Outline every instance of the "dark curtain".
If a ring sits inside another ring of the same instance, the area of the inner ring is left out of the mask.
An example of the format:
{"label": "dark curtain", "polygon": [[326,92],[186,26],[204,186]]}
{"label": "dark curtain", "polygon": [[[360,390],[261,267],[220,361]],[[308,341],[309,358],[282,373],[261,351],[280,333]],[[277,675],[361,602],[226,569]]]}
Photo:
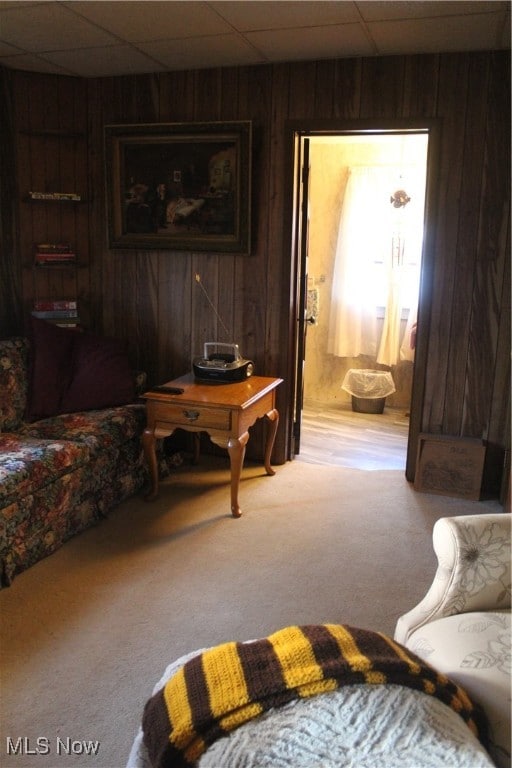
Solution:
{"label": "dark curtain", "polygon": [[21,272],[19,255],[16,250],[16,186],[14,124],[12,92],[12,72],[5,68],[0,67],[0,338],[23,334],[23,319],[21,293]]}

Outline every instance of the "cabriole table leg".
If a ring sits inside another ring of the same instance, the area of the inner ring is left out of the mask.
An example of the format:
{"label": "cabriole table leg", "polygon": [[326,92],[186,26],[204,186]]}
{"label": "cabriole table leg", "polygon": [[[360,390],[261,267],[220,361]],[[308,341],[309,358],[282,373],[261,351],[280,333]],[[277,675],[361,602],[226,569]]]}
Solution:
{"label": "cabriole table leg", "polygon": [[231,473],[231,510],[233,517],[238,518],[242,515],[238,502],[238,496],[241,473],[245,455],[246,445],[250,434],[246,432],[238,438],[230,437],[227,447],[230,459]]}
{"label": "cabriole table leg", "polygon": [[277,409],[273,409],[264,416],[268,423],[268,429],[265,449],[264,464],[267,475],[275,475],[275,471],[271,466],[271,456],[279,422],[279,414]]}
{"label": "cabriole table leg", "polygon": [[147,427],[144,431],[142,436],[143,448],[145,456],[149,469],[151,486],[146,498],[149,501],[155,500],[158,495],[158,468],[156,454],[156,440],[154,432],[154,429]]}

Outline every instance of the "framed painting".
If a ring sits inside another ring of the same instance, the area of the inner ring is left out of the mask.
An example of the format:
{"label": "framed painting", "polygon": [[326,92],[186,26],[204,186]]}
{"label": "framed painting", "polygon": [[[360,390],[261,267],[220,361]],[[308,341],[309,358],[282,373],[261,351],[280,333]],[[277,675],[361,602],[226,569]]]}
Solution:
{"label": "framed painting", "polygon": [[109,247],[187,251],[233,252],[247,255],[250,251],[251,147],[252,133],[250,121],[234,122],[149,124],[143,125],[105,125],[105,143]]}

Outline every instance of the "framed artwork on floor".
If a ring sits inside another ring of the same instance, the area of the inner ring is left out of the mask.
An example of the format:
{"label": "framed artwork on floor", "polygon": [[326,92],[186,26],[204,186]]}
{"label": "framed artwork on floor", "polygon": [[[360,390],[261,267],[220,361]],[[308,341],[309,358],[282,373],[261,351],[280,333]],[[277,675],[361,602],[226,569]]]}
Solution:
{"label": "framed artwork on floor", "polygon": [[419,437],[416,470],[414,485],[416,491],[476,500],[480,499],[486,447],[482,440],[475,438],[465,438],[440,435],[433,435],[421,433]]}

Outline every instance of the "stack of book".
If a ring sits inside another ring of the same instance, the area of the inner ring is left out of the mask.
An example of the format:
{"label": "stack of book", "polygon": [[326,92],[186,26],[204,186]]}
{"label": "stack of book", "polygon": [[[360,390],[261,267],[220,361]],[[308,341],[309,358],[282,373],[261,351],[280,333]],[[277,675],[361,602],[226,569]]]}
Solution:
{"label": "stack of book", "polygon": [[34,258],[36,266],[53,266],[72,265],[76,263],[76,254],[73,250],[70,243],[37,243],[35,246],[35,254]]}
{"label": "stack of book", "polygon": [[76,300],[36,300],[34,303],[34,308],[32,312],[32,316],[43,319],[58,325],[69,327],[78,325],[79,319]]}

